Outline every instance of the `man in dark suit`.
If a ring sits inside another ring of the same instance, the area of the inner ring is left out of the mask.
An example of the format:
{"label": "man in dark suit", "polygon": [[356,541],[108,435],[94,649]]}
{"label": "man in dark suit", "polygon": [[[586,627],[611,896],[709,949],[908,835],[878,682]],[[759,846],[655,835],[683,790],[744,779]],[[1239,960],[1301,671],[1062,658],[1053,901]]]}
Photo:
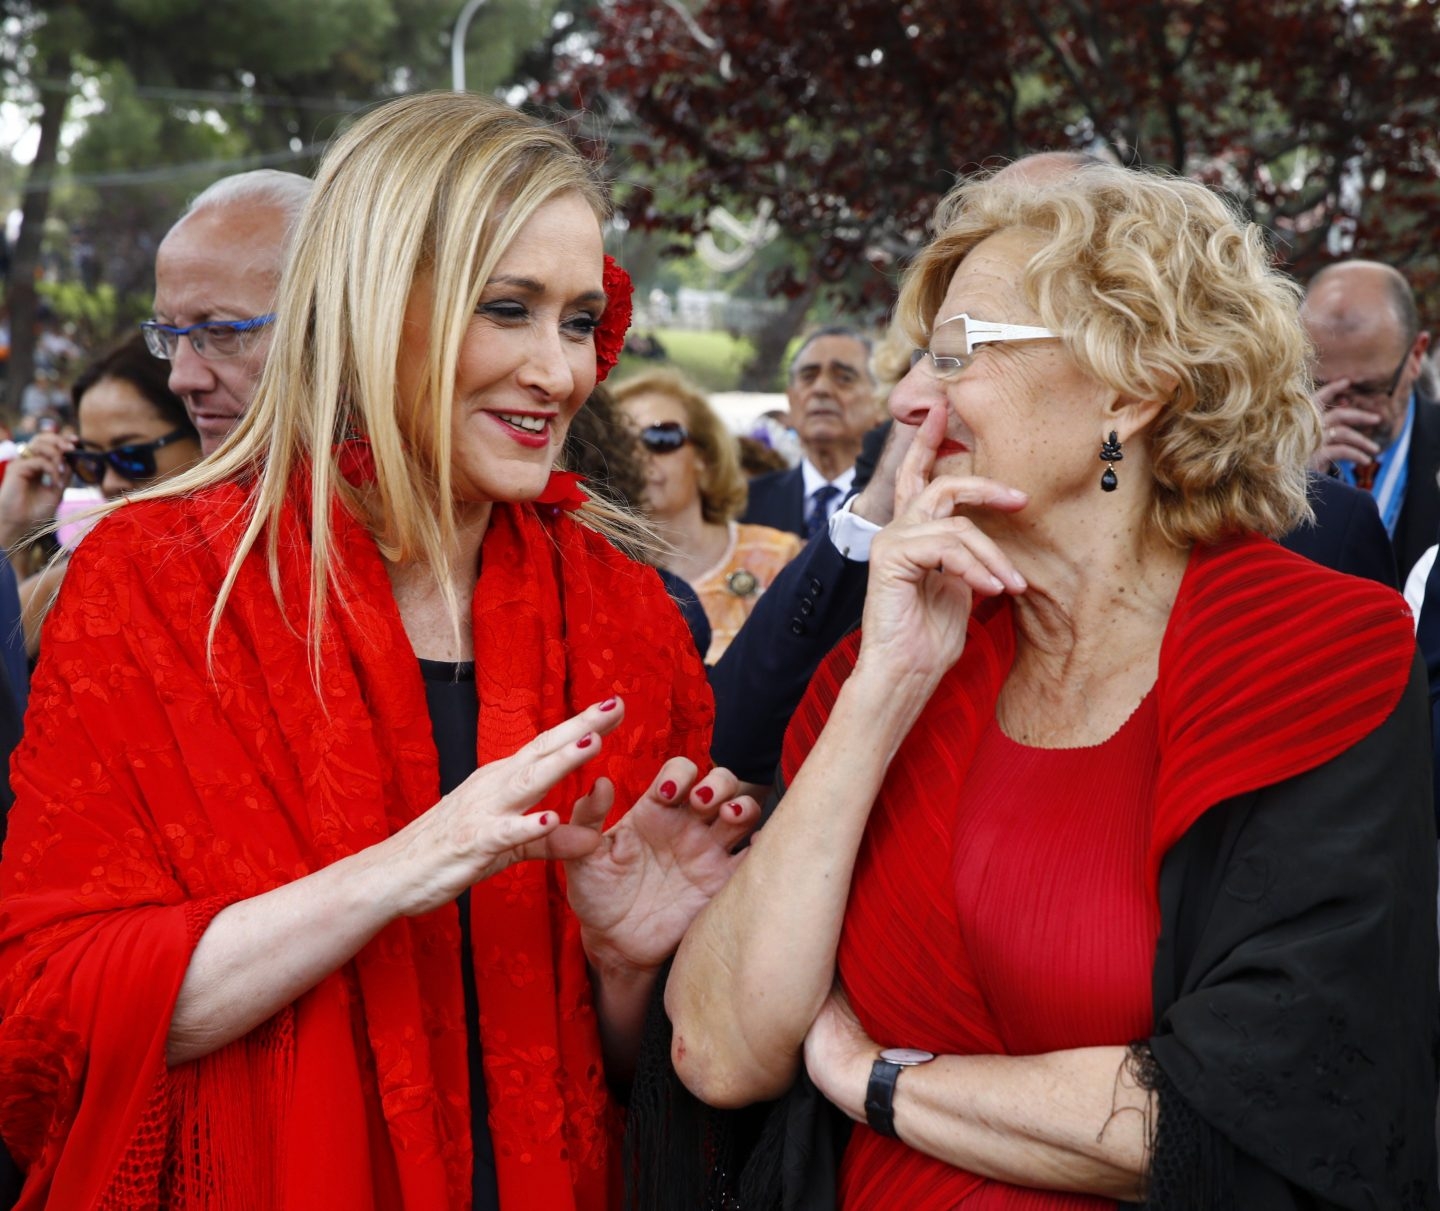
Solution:
{"label": "man in dark suit", "polygon": [[869,365],[870,343],[860,332],[839,325],[818,329],[807,337],[790,364],[787,391],[791,423],[798,434],[805,454],[798,467],[761,476],[751,482],[747,508],[741,523],[764,525],[809,537],[823,530],[829,517],[851,491],[855,464],[864,436],[879,420],[874,379]]}
{"label": "man in dark suit", "polygon": [[1440,559],[1436,559],[1426,580],[1423,602],[1418,615],[1417,628],[1417,645],[1427,667],[1432,721],[1432,746],[1436,764],[1434,768],[1436,819],[1440,823]]}
{"label": "man in dark suit", "polygon": [[1402,579],[1434,539],[1440,522],[1440,488],[1435,477],[1440,467],[1440,407],[1417,388],[1430,335],[1421,328],[1410,285],[1398,271],[1379,262],[1355,260],[1330,265],[1310,281],[1301,315],[1316,350],[1316,401],[1324,416],[1324,441],[1312,467],[1373,493]]}
{"label": "man in dark suit", "polygon": [[1328,476],[1310,473],[1308,494],[1315,522],[1300,524],[1279,539],[1281,545],[1320,564],[1348,574],[1371,579],[1392,588],[1398,587],[1396,566],[1390,543],[1372,496]]}
{"label": "man in dark suit", "polygon": [[897,424],[877,455],[872,453],[859,494],[847,502],[845,512],[813,537],[774,580],[709,675],[717,706],[711,753],[713,761],[734,771],[742,780],[766,787],[772,781],[785,729],[813,673],[829,650],[860,621],[865,599],[870,535],[893,518],[896,470],[916,430]]}

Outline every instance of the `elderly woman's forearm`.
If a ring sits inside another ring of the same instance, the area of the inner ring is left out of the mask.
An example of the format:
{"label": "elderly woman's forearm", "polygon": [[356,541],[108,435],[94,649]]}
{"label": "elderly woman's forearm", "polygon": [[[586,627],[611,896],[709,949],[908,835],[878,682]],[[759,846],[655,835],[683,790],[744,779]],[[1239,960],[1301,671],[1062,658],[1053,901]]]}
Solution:
{"label": "elderly woman's forearm", "polygon": [[678,1074],[698,1096],[715,1104],[742,1104],[776,1094],[793,1078],[804,1037],[832,985],[836,950],[856,856],[873,801],[888,764],[922,704],[879,700],[873,686],[853,680],[841,688],[828,724],[776,812],[756,838],[735,876],[695,921],[678,952],[666,992],[666,1005],[675,1027],[674,1057]]}
{"label": "elderly woman's forearm", "polygon": [[[896,1131],[905,1143],[936,1158],[979,1175],[1017,1185],[1101,1195],[1129,1202],[1143,1199],[1148,1161],[1147,1143],[1155,1109],[1153,1094],[1140,1087],[1130,1070],[1128,1049],[1114,1045],[1031,1056],[946,1056],[904,1072],[897,1083],[894,1104]],[[862,1120],[868,1063],[848,1082],[859,1104],[845,1108]]]}

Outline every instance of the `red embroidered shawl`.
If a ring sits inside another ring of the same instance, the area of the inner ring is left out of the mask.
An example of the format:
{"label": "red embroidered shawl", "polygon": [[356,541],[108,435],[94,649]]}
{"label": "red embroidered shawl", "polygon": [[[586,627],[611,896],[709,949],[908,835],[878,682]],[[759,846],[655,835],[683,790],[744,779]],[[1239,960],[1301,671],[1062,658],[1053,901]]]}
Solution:
{"label": "red embroidered shawl", "polygon": [[[1373,731],[1394,710],[1410,674],[1415,644],[1408,610],[1395,592],[1324,568],[1253,536],[1195,551],[1188,565],[1162,645],[1156,690],[1161,754],[1149,859],[1156,886],[1165,853],[1208,808],[1224,800],[1319,767]],[[838,955],[838,971],[854,1008],[872,1039],[945,1053],[963,1053],[977,1033],[993,1036],[996,1054],[1004,1046],[986,1022],[968,1022],[957,1032],[954,957],[960,945],[952,871],[953,804],[1014,657],[1013,615],[1007,603],[990,602],[972,617],[964,655],[939,686],[890,765],[858,854]],[[855,1128],[845,1160],[845,1187],[855,1206],[896,1205],[923,1211],[953,1207],[982,1180],[861,1126]],[[783,764],[787,783],[813,744],[859,649],[857,634],[840,645],[818,672],[787,734]]]}
{"label": "red embroidered shawl", "polygon": [[[282,613],[260,554],[246,560],[206,665],[208,617],[237,536],[245,491],[228,485],[182,501],[125,506],[77,550],[47,627],[24,740],[14,760],[15,805],[0,873],[0,1132],[29,1175],[21,1207],[108,1208],[468,1208],[471,1146],[456,909],[393,922],[344,967],[248,1036],[198,1061],[167,1071],[162,1052],[174,999],[196,941],[216,912],[378,842],[438,800],[438,768],[421,678],[372,539],[349,517],[337,517],[338,600],[326,634],[317,697],[303,637],[309,544],[293,513],[281,530]],[[543,804],[564,813],[601,773],[615,780],[618,805],[633,803],[666,757],[684,754],[704,766],[712,716],[710,693],[683,622],[655,576],[555,510],[497,506],[487,533],[473,619],[480,707],[479,761],[498,759],[579,708],[619,692],[628,716],[599,757]],[[557,866],[531,862],[482,883],[473,890],[474,955],[488,1096],[502,1203],[508,1207],[603,1208],[616,1187],[615,1111],[607,1098],[586,964]]]}

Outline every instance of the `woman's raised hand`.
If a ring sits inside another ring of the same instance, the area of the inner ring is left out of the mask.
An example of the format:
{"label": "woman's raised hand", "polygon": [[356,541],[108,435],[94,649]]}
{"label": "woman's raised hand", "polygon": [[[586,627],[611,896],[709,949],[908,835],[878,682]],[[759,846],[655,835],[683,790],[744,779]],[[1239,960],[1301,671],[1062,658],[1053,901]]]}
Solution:
{"label": "woman's raised hand", "polygon": [[586,953],[597,969],[653,971],[673,953],[693,919],[727,881],[743,855],[731,852],[759,820],[759,807],[753,798],[738,795],[738,781],[730,771],[717,767],[698,780],[694,763],[676,757],[662,766],[650,789],[612,829],[600,832],[614,798],[613,786],[604,778],[575,806],[571,827],[584,827],[595,842],[591,849],[565,863],[569,902],[581,924]]}
{"label": "woman's raised hand", "polygon": [[960,658],[974,596],[1023,593],[1028,585],[1002,550],[967,517],[955,515],[958,508],[978,508],[1015,513],[1029,502],[1024,492],[979,476],[932,476],[936,453],[945,433],[945,407],[936,405],[919,428],[897,476],[895,520],[878,534],[872,544],[860,663],[886,676],[914,672],[936,678]]}
{"label": "woman's raised hand", "polygon": [[37,527],[53,520],[70,478],[70,470],[64,461],[64,455],[76,446],[73,438],[55,433],[39,433],[7,464],[3,480],[0,484],[0,546],[8,550]]}
{"label": "woman's raised hand", "polygon": [[563,823],[555,811],[527,814],[556,784],[601,752],[602,739],[624,719],[623,703],[614,698],[593,706],[536,737],[510,757],[483,766],[393,838],[401,852],[399,863],[406,876],[398,910],[404,915],[418,915],[453,900],[468,887],[499,872],[518,861],[541,858],[572,859],[595,850],[602,842],[595,830],[585,824]]}

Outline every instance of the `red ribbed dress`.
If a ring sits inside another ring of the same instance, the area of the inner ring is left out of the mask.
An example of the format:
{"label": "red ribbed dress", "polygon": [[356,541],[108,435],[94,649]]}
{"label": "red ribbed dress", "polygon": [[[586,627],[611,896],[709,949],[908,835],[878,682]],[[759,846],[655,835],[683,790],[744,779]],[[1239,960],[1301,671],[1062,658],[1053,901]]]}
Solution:
{"label": "red ribbed dress", "polygon": [[[1162,645],[1155,689],[1115,738],[1093,749],[1037,752],[1011,743],[994,729],[995,704],[1015,659],[1014,614],[1006,601],[983,602],[972,616],[964,655],[940,682],[889,766],[858,852],[837,953],[837,974],[867,1035],[881,1046],[912,1046],[943,1054],[1039,1053],[1079,1045],[1122,1045],[1151,1034],[1151,985],[1159,927],[1156,904],[1162,859],[1204,813],[1218,803],[1316,768],[1355,745],[1393,711],[1410,671],[1412,631],[1403,603],[1368,582],[1332,573],[1254,535],[1193,551]],[[843,1206],[927,1211],[1097,1208],[1105,1201],[1017,1190],[956,1169],[859,1124],[842,1161]],[[821,665],[787,732],[782,773],[789,783],[815,742],[861,645],[854,634]]]}
{"label": "red ribbed dress", "polygon": [[[1030,1055],[1087,1046],[1124,1044],[1149,1035],[1152,1025],[1151,974],[1160,921],[1147,861],[1159,760],[1156,704],[1152,693],[1112,738],[1094,747],[1043,750],[1015,743],[992,721],[982,735],[955,810],[952,874],[960,942],[945,993],[964,1034],[951,1053]],[[975,1178],[932,1161],[938,1182],[914,1207],[962,1206],[965,1211],[1084,1211],[1115,1206],[1112,1199],[1035,1190]],[[914,1181],[917,1153],[885,1146],[869,1130],[859,1129],[842,1165],[841,1206],[848,1209],[883,1207],[897,1186],[889,1164],[900,1163]]]}

